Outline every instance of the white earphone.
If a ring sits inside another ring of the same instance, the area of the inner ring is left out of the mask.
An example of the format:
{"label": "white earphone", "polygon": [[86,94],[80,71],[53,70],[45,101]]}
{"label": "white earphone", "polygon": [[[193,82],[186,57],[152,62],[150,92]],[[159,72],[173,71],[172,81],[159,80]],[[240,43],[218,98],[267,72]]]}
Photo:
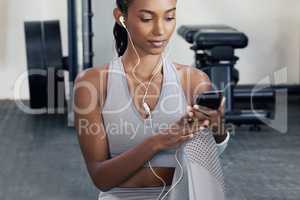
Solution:
{"label": "white earphone", "polygon": [[[147,88],[146,86],[146,91],[144,97],[143,95],[142,104],[144,109],[146,113],[148,113],[151,123],[151,127],[153,130],[153,125],[151,111],[149,106],[145,101],[145,99],[147,95],[150,84],[155,76],[158,74],[159,70],[157,70],[157,71],[152,77],[149,82]],[[181,169],[181,174],[179,178],[176,182],[164,195],[161,199],[161,200],[165,199],[168,193],[179,183],[183,176],[183,170],[182,166],[179,161],[177,157],[178,149],[176,149],[175,158]],[[125,28],[127,32],[131,43],[138,58],[138,62],[134,68],[140,63],[140,58],[134,45],[130,35],[125,24],[125,20],[124,16],[120,16],[119,19],[119,21],[124,28]],[[162,190],[160,194],[157,199],[158,200],[160,199],[160,197],[164,191],[166,186],[166,184],[164,180],[158,175],[156,173],[153,169],[151,165],[150,161],[148,161],[149,166],[154,175],[160,180],[161,180],[164,185]],[[141,83],[144,85],[141,81],[140,83]],[[154,69],[153,71],[155,71]]]}
{"label": "white earphone", "polygon": [[125,20],[124,16],[120,16],[119,19],[119,20],[122,26],[126,29]]}

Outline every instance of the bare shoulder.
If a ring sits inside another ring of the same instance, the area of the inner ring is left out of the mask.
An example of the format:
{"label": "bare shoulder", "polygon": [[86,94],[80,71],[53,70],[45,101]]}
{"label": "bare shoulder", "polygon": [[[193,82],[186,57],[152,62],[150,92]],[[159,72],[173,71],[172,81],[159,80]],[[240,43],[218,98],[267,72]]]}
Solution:
{"label": "bare shoulder", "polygon": [[174,65],[179,75],[183,89],[189,102],[189,104],[194,104],[192,103],[196,96],[208,90],[210,90],[211,86],[211,83],[209,78],[206,73],[199,69],[195,67],[188,65],[181,64],[177,63],[174,62]]}
{"label": "bare shoulder", "polygon": [[97,67],[95,67],[81,71],[77,76],[75,82],[75,92],[80,93],[82,93],[82,96],[86,96],[88,94],[85,92],[80,92],[80,91],[88,89],[91,94],[91,91],[96,91],[96,94],[99,94],[98,95],[94,95],[93,98],[97,98],[98,102],[102,104],[106,97],[107,80],[109,69],[109,64],[104,64],[104,65]]}
{"label": "bare shoulder", "polygon": [[101,75],[105,78],[107,77],[108,69],[108,64],[104,64],[104,65],[99,67],[95,67],[81,71],[77,76],[75,82],[76,83],[78,83],[82,81],[87,81],[91,83],[98,82]]}
{"label": "bare shoulder", "polygon": [[199,81],[209,81],[209,79],[206,73],[205,73],[201,70],[195,67],[188,65],[181,64],[177,63],[174,63],[175,66],[180,75],[187,76],[187,75],[191,77],[193,79],[195,79]]}

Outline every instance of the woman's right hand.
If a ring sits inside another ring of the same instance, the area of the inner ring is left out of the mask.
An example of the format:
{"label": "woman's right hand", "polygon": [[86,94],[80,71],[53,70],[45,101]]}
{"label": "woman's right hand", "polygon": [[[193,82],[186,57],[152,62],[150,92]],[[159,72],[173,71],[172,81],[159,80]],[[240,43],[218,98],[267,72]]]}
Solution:
{"label": "woman's right hand", "polygon": [[154,142],[158,151],[171,149],[179,147],[184,142],[193,138],[195,134],[199,133],[199,130],[203,127],[203,123],[208,119],[207,116],[203,115],[203,119],[200,121],[191,121],[192,117],[193,117],[193,113],[189,111],[191,109],[188,109],[188,112],[177,121],[168,126],[168,128],[162,129],[159,130],[159,132],[152,136],[154,140]]}

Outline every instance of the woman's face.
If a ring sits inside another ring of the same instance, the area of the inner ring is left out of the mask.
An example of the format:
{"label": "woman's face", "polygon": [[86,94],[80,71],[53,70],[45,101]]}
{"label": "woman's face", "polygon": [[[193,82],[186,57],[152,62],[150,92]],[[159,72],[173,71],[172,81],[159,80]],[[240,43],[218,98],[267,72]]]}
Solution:
{"label": "woman's face", "polygon": [[129,31],[136,48],[147,54],[153,54],[151,55],[161,54],[166,46],[174,31],[176,27],[176,6],[177,0],[133,0],[128,9],[128,15],[126,20],[126,24],[128,31]]}

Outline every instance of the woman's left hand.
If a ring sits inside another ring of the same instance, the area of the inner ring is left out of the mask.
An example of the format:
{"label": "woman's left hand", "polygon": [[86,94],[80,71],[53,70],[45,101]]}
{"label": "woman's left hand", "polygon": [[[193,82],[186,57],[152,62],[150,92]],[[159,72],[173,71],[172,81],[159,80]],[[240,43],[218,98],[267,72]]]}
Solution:
{"label": "woman's left hand", "polygon": [[[188,106],[188,111],[190,112],[191,122],[195,123],[195,122],[199,123],[200,122],[202,126],[208,128],[212,131],[214,136],[219,136],[221,137],[225,135],[224,130],[223,117],[224,119],[224,109],[225,99],[223,96],[222,102],[218,110],[213,110],[209,108],[197,105],[196,104],[192,106]],[[208,118],[204,119],[203,120],[203,116],[205,116]]]}

